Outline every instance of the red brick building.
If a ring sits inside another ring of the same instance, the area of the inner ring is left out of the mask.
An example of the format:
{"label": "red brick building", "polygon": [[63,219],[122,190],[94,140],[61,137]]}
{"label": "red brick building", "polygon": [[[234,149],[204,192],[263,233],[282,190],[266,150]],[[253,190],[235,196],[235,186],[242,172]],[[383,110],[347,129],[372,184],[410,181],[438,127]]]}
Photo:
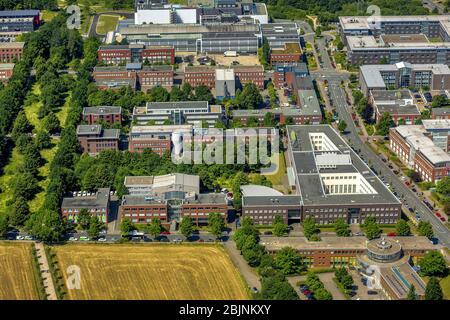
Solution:
{"label": "red brick building", "polygon": [[94,68],[93,76],[95,82],[100,89],[119,89],[124,86],[131,86],[133,90],[139,90],[146,91],[156,86],[162,86],[168,88],[173,87],[174,72],[172,66],[165,65],[147,66],[143,66],[139,63],[130,63],[126,66],[112,67],[98,67]]}
{"label": "red brick building", "polygon": [[85,107],[83,110],[83,120],[87,122],[90,126],[100,121],[104,121],[109,124],[112,125],[116,123],[121,123],[121,107],[107,106],[100,106],[98,107]]}
{"label": "red brick building", "polygon": [[302,51],[299,43],[297,42],[295,43],[285,43],[284,45],[284,49],[272,49],[270,52],[270,61],[271,65],[279,63],[296,63],[301,61],[302,55]]}
{"label": "red brick building", "polygon": [[13,70],[15,65],[11,63],[12,64],[0,64],[0,80],[4,85],[8,83],[9,80],[13,74]]}
{"label": "red brick building", "polygon": [[106,64],[117,64],[130,63],[132,58],[131,51],[127,45],[115,45],[113,46],[100,46],[97,53],[98,55],[98,62]]}
{"label": "red brick building", "polygon": [[261,66],[245,66],[237,65],[232,68],[235,74],[236,80],[242,86],[248,83],[252,83],[256,85],[259,89],[264,90],[264,68]]}
{"label": "red brick building", "polygon": [[77,128],[77,137],[81,147],[82,151],[89,154],[93,156],[99,153],[104,150],[119,150],[119,141],[120,129],[104,129],[99,125],[79,125]]}
{"label": "red brick building", "polygon": [[172,144],[172,135],[174,131],[182,131],[191,135],[192,135],[192,125],[163,125],[161,126],[133,126],[130,131],[129,140],[129,151],[133,153],[135,152],[142,153],[144,150],[149,149],[161,156],[166,152],[171,150]]}
{"label": "red brick building", "polygon": [[390,142],[390,148],[405,165],[417,172],[423,181],[431,182],[435,182],[446,176],[450,176],[450,155],[446,152],[434,144],[434,143],[427,135],[425,129],[421,126],[416,125],[412,126],[405,126],[392,127],[389,132]]}
{"label": "red brick building", "polygon": [[[210,88],[214,88],[216,84],[216,69],[227,69],[227,67],[219,66],[186,66],[184,73],[184,82],[189,83],[193,87],[200,85],[204,85]],[[259,89],[264,90],[264,70],[262,66],[245,66],[237,65],[228,68],[235,70],[234,71],[236,83],[242,86],[248,83],[254,83]]]}
{"label": "red brick building", "polygon": [[159,219],[163,225],[167,225],[168,221],[168,205],[166,202],[153,199],[153,197],[140,195],[124,195],[122,201],[120,208],[120,215],[122,218],[126,218],[130,219],[133,223],[150,223],[154,219]]}
{"label": "red brick building", "polygon": [[135,61],[153,63],[162,63],[175,64],[175,50],[173,46],[147,46],[136,44],[130,45],[119,45],[101,46],[98,50],[98,58],[99,62],[107,64],[118,64],[129,63]]}
{"label": "red brick building", "polygon": [[215,67],[205,66],[186,66],[184,73],[184,81],[194,87],[201,85],[204,85],[210,88],[210,89],[215,87]]}
{"label": "red brick building", "polygon": [[150,63],[166,63],[175,64],[175,50],[173,46],[147,46],[142,49],[141,54],[141,61],[143,62],[147,61]]}
{"label": "red brick building", "polygon": [[226,222],[228,218],[228,207],[225,198],[224,194],[207,193],[205,194],[199,194],[193,199],[188,199],[184,201],[181,207],[181,213],[182,217],[190,217],[195,225],[204,225],[208,224],[208,215],[211,213],[220,213],[223,217]]}
{"label": "red brick building", "polygon": [[441,107],[443,108],[432,108],[431,114],[431,118],[434,119],[450,119],[450,108],[446,107]]}
{"label": "red brick building", "polygon": [[0,63],[13,63],[15,58],[18,61],[20,61],[22,57],[25,42],[8,42],[6,43],[0,43]]}
{"label": "red brick building", "polygon": [[72,194],[63,198],[61,208],[61,212],[62,216],[66,218],[70,222],[76,222],[79,214],[82,209],[86,209],[90,215],[98,217],[102,222],[107,223],[109,222],[109,218],[110,190],[109,188],[99,188],[96,193],[80,192],[75,192]]}

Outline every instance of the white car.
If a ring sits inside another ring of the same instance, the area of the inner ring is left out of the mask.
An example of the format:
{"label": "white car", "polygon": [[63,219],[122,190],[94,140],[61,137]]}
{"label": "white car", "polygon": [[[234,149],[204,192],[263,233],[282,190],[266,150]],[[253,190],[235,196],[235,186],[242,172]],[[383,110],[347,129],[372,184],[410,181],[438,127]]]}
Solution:
{"label": "white car", "polygon": [[26,238],[23,236],[18,235],[17,237],[16,235],[16,240],[23,240]]}
{"label": "white car", "polygon": [[33,240],[33,237],[28,235],[23,238],[26,240]]}
{"label": "white car", "polygon": [[101,242],[105,242],[106,240],[106,238],[102,237],[97,239],[99,240],[97,241]]}
{"label": "white car", "polygon": [[74,237],[70,237],[69,240],[70,241],[77,241],[78,239]]}

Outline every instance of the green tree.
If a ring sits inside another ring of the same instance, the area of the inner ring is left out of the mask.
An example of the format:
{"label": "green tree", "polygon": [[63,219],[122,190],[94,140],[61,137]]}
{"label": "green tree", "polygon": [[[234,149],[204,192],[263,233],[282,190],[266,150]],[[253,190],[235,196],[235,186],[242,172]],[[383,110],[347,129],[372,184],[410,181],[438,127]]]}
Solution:
{"label": "green tree", "polygon": [[6,215],[0,215],[0,239],[6,237],[8,230],[9,232],[9,227],[8,216]]}
{"label": "green tree", "polygon": [[89,227],[87,231],[89,236],[93,238],[98,238],[99,235],[101,230],[103,229],[104,225],[96,215],[92,215],[89,222]]}
{"label": "green tree", "polygon": [[411,232],[410,227],[406,221],[402,219],[401,219],[397,221],[396,226],[396,232],[397,236],[407,236],[411,235]]}
{"label": "green tree", "polygon": [[394,121],[393,121],[391,116],[388,112],[384,112],[381,117],[377,125],[376,126],[377,134],[379,135],[386,136],[389,132],[389,128],[394,127],[395,125]]}
{"label": "green tree", "polygon": [[62,219],[60,214],[56,211],[46,209],[42,209],[37,212],[31,215],[26,224],[26,228],[32,236],[34,236],[43,241],[48,242],[56,242],[61,240],[63,235],[66,230],[66,223]]}
{"label": "green tree", "polygon": [[316,300],[333,300],[331,293],[324,288],[319,288],[318,290],[314,291],[314,296]]}
{"label": "green tree", "polygon": [[307,217],[303,222],[303,226],[304,232],[305,237],[309,240],[313,239],[313,238],[319,234],[320,230],[317,226],[314,220],[315,219],[311,217]]}
{"label": "green tree", "polygon": [[443,300],[443,293],[438,279],[434,277],[431,277],[428,282],[426,286],[425,293],[425,300]]}
{"label": "green tree", "polygon": [[128,236],[130,232],[131,232],[137,229],[135,225],[130,219],[126,218],[122,219],[122,220],[120,228],[121,228],[121,235],[124,237]]}
{"label": "green tree", "polygon": [[369,217],[367,218],[366,218],[362,227],[365,233],[367,238],[370,240],[374,239],[380,236],[382,232],[381,228],[379,226],[376,221],[375,217]]}
{"label": "green tree", "polygon": [[347,127],[347,123],[343,120],[340,120],[338,126],[338,130],[342,133],[344,133]]}
{"label": "green tree", "polygon": [[268,38],[264,38],[262,48],[261,64],[265,66],[266,66],[269,64],[270,58],[270,48],[269,43],[267,39]]}
{"label": "green tree", "polygon": [[214,97],[211,92],[211,91],[207,86],[203,85],[198,85],[200,86],[195,87],[194,99],[197,101],[208,101],[209,103],[213,103],[214,101]]}
{"label": "green tree", "polygon": [[53,134],[61,131],[60,121],[59,120],[53,112],[51,112],[44,118],[43,123],[43,128],[51,134]]}
{"label": "green tree", "polygon": [[153,236],[154,237],[156,237],[164,230],[159,219],[152,219],[152,220],[148,226],[148,228],[149,234]]}
{"label": "green tree", "polygon": [[52,147],[51,138],[48,132],[42,130],[37,132],[35,142],[39,150],[48,149]]}
{"label": "green tree", "polygon": [[431,223],[429,222],[424,221],[420,221],[417,228],[418,232],[420,236],[425,236],[429,239],[432,239],[434,236],[434,234]]}
{"label": "green tree", "polygon": [[79,213],[77,217],[77,223],[83,231],[84,230],[88,230],[91,217],[90,214],[86,208],[81,208]]}
{"label": "green tree", "polygon": [[407,299],[408,300],[417,300],[417,297],[414,285],[411,285],[411,286],[408,292]]}
{"label": "green tree", "polygon": [[349,224],[343,219],[345,218],[338,218],[335,222],[335,231],[337,236],[340,237],[346,237],[350,236],[350,229]]}
{"label": "green tree", "polygon": [[225,228],[225,224],[223,216],[219,213],[213,213],[215,212],[208,214],[208,226],[210,231],[214,236],[219,237],[220,237]]}
{"label": "green tree", "polygon": [[170,97],[170,95],[168,91],[163,87],[159,86],[157,86],[150,89],[149,89],[148,93],[150,98],[149,97],[150,102],[165,102],[169,101]]}
{"label": "green tree", "polygon": [[15,198],[21,197],[27,201],[32,199],[36,193],[40,190],[37,179],[29,172],[23,172],[15,175],[11,182],[11,187]]}
{"label": "green tree", "polygon": [[24,198],[20,197],[17,197],[11,207],[11,209],[9,212],[8,220],[11,225],[17,227],[23,226],[26,221],[28,218],[30,213],[29,206],[27,202]]}
{"label": "green tree", "polygon": [[180,224],[180,231],[182,235],[183,235],[187,238],[193,234],[194,228],[192,220],[190,217],[183,217],[183,218]]}
{"label": "green tree", "polygon": [[448,98],[441,95],[437,95],[432,98],[432,102],[431,104],[432,108],[436,108],[449,105],[450,104],[450,100]]}
{"label": "green tree", "polygon": [[248,83],[244,85],[242,92],[238,93],[236,93],[235,102],[241,109],[254,109],[258,108],[258,106],[262,104],[263,100],[260,91],[257,86],[253,83]]}
{"label": "green tree", "polygon": [[275,267],[281,271],[285,275],[296,274],[304,269],[302,263],[300,256],[294,248],[289,247],[285,247],[278,251],[274,258],[274,263]]}
{"label": "green tree", "polygon": [[276,236],[283,236],[288,233],[289,229],[287,224],[285,224],[283,219],[280,215],[276,215],[274,219],[272,224],[273,226],[273,234]]}
{"label": "green tree", "polygon": [[33,127],[28,120],[24,111],[23,110],[18,113],[16,118],[14,122],[12,133],[12,138],[15,142],[16,141],[20,135],[24,134],[31,133]]}
{"label": "green tree", "polygon": [[446,176],[445,176],[436,183],[436,191],[441,194],[446,196],[449,195],[450,195],[450,177]]}
{"label": "green tree", "polygon": [[269,127],[274,127],[276,124],[275,118],[273,113],[269,112],[267,112],[264,116],[264,122],[263,120],[264,126]]}
{"label": "green tree", "polygon": [[442,254],[438,251],[428,251],[422,258],[419,262],[420,270],[420,274],[427,276],[445,276],[448,272],[447,264]]}

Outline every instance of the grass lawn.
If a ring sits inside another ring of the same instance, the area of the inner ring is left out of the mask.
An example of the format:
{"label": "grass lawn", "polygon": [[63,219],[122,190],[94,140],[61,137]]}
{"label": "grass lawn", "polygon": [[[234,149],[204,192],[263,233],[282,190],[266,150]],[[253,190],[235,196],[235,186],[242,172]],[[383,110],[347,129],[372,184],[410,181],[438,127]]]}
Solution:
{"label": "grass lawn", "polygon": [[55,139],[52,139],[52,143],[54,146],[50,149],[46,149],[41,151],[41,157],[45,160],[45,164],[39,168],[39,175],[45,179],[39,181],[39,185],[43,190],[37,194],[33,200],[29,201],[30,211],[34,213],[41,207],[43,203],[45,198],[46,190],[50,181],[48,178],[50,167],[51,162],[52,162],[57,150],[57,145],[59,144],[59,140]]}
{"label": "grass lawn", "polygon": [[42,13],[42,19],[46,22],[48,22],[52,20],[58,13],[58,12],[46,10],[43,10]]}
{"label": "grass lawn", "polygon": [[17,171],[19,167],[23,162],[23,157],[15,148],[12,153],[12,157],[10,159],[9,163],[5,166],[4,170],[4,174],[0,178],[0,187],[1,191],[0,196],[0,214],[6,213],[7,207],[6,202],[13,197],[11,186],[11,182]]}
{"label": "grass lawn", "polygon": [[282,151],[279,155],[279,164],[277,172],[274,174],[266,174],[265,176],[272,184],[275,189],[277,189],[276,186],[280,186],[283,190],[283,180],[286,175],[286,168],[285,157],[283,152]]}
{"label": "grass lawn", "polygon": [[[27,118],[34,127],[35,128],[35,132],[40,131],[42,128],[42,120],[38,118],[38,112],[41,106],[42,106],[42,102],[38,101],[39,102],[35,102],[28,106],[24,108],[25,113],[27,117]],[[32,89],[32,93],[38,96],[41,94],[40,86],[37,82],[36,84],[34,84]]]}
{"label": "grass lawn", "polygon": [[152,300],[159,299],[165,300],[230,299],[244,300],[249,299],[249,294],[243,280],[238,271],[229,258],[222,246],[190,244],[177,245],[167,244],[135,245],[126,244],[122,245],[73,244],[52,247],[52,252],[56,254],[56,260],[64,278],[67,279],[67,266],[76,265],[80,267],[81,275],[81,290],[67,290],[66,299],[96,300],[123,299]]}
{"label": "grass lawn", "polygon": [[[449,300],[450,300],[450,275],[449,275],[439,281],[444,295],[444,299]],[[428,283],[429,277],[427,276],[421,278],[426,282],[424,283]]]}
{"label": "grass lawn", "polygon": [[116,15],[101,15],[98,22],[96,30],[97,33],[103,35],[107,33],[107,32],[114,31],[116,28],[120,17]]}
{"label": "grass lawn", "polygon": [[314,56],[307,56],[307,60],[308,66],[311,71],[315,71],[317,68],[317,63]]}
{"label": "grass lawn", "polygon": [[31,252],[32,244],[28,243],[22,243],[0,242],[0,300],[39,300],[39,295],[34,272],[32,256]]}

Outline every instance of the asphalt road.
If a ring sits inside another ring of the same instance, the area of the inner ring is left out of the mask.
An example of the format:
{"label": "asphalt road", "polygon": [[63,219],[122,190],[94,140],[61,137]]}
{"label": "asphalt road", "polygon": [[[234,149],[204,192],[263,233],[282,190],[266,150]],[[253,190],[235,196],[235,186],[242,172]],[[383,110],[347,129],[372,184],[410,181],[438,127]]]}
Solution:
{"label": "asphalt road", "polygon": [[432,225],[436,236],[440,243],[448,247],[450,246],[450,232],[426,205],[408,188],[404,184],[380,158],[363,142],[358,134],[358,130],[351,117],[351,107],[347,105],[345,91],[339,86],[339,82],[329,81],[329,91],[332,98],[333,104],[335,106],[341,120],[344,120],[347,124],[347,131],[344,137],[348,140],[350,145],[356,150],[360,150],[360,153],[366,161],[370,163],[378,175],[386,180],[398,194],[401,198],[405,198],[407,206],[414,208],[416,213],[420,215],[422,220],[429,221]]}

